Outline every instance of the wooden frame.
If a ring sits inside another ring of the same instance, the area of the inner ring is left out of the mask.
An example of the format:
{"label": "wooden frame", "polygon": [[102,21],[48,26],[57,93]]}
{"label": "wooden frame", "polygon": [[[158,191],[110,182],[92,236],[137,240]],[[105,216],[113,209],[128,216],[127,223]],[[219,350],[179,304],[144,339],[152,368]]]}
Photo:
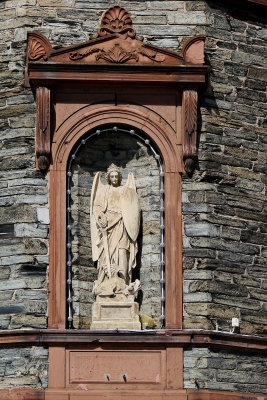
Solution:
{"label": "wooden frame", "polygon": [[[147,114],[134,107],[124,106],[97,105],[85,107],[63,123],[55,136],[52,146],[52,155],[53,163],[50,168],[50,211],[51,215],[50,260],[50,268],[49,285],[50,289],[49,304],[49,327],[63,329],[66,324],[66,297],[63,282],[66,282],[66,235],[66,171],[67,163],[71,150],[88,130],[88,121],[90,121],[90,128],[95,129],[104,124],[124,124],[142,130],[144,134],[154,142],[160,151],[164,161],[165,177],[166,209],[165,213],[166,223],[166,265],[182,265],[181,242],[181,177],[180,173],[182,169],[180,162],[179,146],[176,137],[170,128],[165,126],[163,122],[159,122],[153,114],[147,120]],[[182,268],[166,268],[166,328],[182,328],[182,292],[181,288],[182,278]]]}

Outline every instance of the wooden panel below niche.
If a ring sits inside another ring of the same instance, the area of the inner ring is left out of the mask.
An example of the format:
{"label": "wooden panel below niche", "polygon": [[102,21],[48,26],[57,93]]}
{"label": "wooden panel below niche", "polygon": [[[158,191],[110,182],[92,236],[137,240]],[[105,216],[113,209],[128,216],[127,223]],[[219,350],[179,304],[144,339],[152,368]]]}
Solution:
{"label": "wooden panel below niche", "polygon": [[[63,389],[70,394],[73,391],[92,391],[103,390],[109,392],[121,390],[135,390],[140,393],[144,390],[156,390],[181,389],[183,384],[183,352],[182,348],[173,346],[167,346],[160,344],[156,345],[150,344],[145,345],[132,343],[125,344],[119,343],[97,345],[92,344],[84,345],[61,345],[61,352],[59,352],[59,347],[50,346],[49,353],[49,390],[54,390]],[[57,373],[52,376],[50,372],[57,370]]]}
{"label": "wooden panel below niche", "polygon": [[93,383],[106,384],[110,384],[115,383],[120,385],[131,384],[155,384],[158,388],[164,386],[165,364],[165,355],[160,350],[148,351],[81,351],[67,351],[67,364],[66,375],[67,385],[69,388],[73,384],[89,384]]}

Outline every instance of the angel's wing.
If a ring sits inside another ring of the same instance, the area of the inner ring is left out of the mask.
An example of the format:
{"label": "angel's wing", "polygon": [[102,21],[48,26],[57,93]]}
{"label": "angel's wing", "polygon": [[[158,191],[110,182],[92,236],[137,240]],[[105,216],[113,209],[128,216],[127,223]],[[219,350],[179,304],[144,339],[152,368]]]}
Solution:
{"label": "angel's wing", "polygon": [[95,216],[93,210],[93,208],[97,193],[104,186],[101,182],[101,173],[99,172],[98,171],[94,178],[91,194],[90,211],[90,219],[91,235],[92,251],[92,255],[93,261],[97,261],[99,256],[98,251],[97,243],[98,231]]}
{"label": "angel's wing", "polygon": [[132,173],[129,173],[126,184],[125,183],[125,187],[130,187],[128,188],[135,190],[136,192],[136,188],[135,181],[134,177]]}
{"label": "angel's wing", "polygon": [[136,191],[136,187],[134,177],[132,173],[129,173],[128,177],[122,197],[121,202],[122,214],[125,227],[128,234],[133,241],[136,240],[139,232],[140,224],[140,208],[139,199]]}

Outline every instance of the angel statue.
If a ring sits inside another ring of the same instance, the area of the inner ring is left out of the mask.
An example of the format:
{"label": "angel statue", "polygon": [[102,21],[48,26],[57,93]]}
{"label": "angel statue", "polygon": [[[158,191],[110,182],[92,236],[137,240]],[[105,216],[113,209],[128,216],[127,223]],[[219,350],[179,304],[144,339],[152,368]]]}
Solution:
{"label": "angel statue", "polygon": [[140,207],[133,174],[129,173],[125,186],[120,186],[122,178],[120,168],[112,163],[107,170],[107,179],[108,185],[103,185],[100,178],[101,173],[97,172],[94,179],[91,196],[90,214],[91,228],[92,252],[93,260],[97,261],[98,279],[94,282],[93,293],[102,297],[114,297],[119,293],[127,296],[134,293],[139,290],[140,286],[139,279],[132,283],[132,270],[136,267],[137,240],[140,224]]}

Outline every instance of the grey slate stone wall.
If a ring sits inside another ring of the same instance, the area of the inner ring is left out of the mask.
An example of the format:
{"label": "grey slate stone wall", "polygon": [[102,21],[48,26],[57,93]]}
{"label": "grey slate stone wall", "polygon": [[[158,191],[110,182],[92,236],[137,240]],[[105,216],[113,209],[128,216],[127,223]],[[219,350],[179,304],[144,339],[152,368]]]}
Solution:
{"label": "grey slate stone wall", "polygon": [[47,362],[48,350],[40,347],[32,347],[16,348],[0,348],[0,389],[9,388],[13,388],[22,386],[27,387],[47,388],[47,380]]}
{"label": "grey slate stone wall", "polygon": [[[164,1],[131,1],[27,0],[9,0],[0,2],[0,139],[0,231],[1,235],[0,268],[0,325],[0,329],[46,328],[47,304],[48,229],[49,225],[48,206],[49,174],[45,176],[35,170],[34,154],[35,105],[33,92],[23,86],[27,30],[36,30],[47,36],[54,46],[72,45],[89,39],[89,35],[95,33],[103,12],[109,7],[118,3],[131,12],[136,31],[152,44],[179,50],[183,41],[196,34],[205,33],[207,37],[205,49],[207,62],[211,67],[209,82],[199,90],[199,166],[193,178],[183,178],[184,252],[184,327],[229,330],[232,317],[240,317],[241,333],[266,335],[267,331],[267,284],[266,261],[267,254],[266,191],[267,108],[266,97],[267,66],[266,49],[267,29],[265,9],[254,6],[255,12],[226,7],[217,1]],[[264,361],[256,355],[249,359],[239,353],[218,353],[207,350],[193,354],[194,350],[187,350],[185,361],[185,385],[193,385],[194,371],[202,387],[229,389],[264,391],[258,377]],[[244,373],[239,373],[242,363],[252,362],[255,371],[244,384]],[[17,385],[26,386],[30,380],[35,387],[42,384],[31,379],[29,370],[25,369],[25,374],[16,379]],[[22,366],[26,355],[17,349],[20,360]],[[5,387],[11,387],[13,383],[4,377]],[[44,375],[46,364],[44,355],[41,370]],[[196,357],[198,361],[189,366],[190,357]],[[223,358],[228,360],[220,364]]]}
{"label": "grey slate stone wall", "polygon": [[266,393],[266,354],[251,353],[241,354],[238,352],[200,348],[189,349],[184,350],[184,387],[191,389],[205,389],[224,390],[255,393]]}
{"label": "grey slate stone wall", "polygon": [[216,329],[230,331],[232,317],[240,318],[241,334],[267,334],[267,291],[266,258],[267,254],[266,215],[266,143],[267,111],[266,94],[267,66],[265,53],[266,47],[266,9],[256,12],[226,8],[215,2],[187,2],[191,9],[205,9],[208,25],[200,27],[200,31],[208,35],[205,50],[207,63],[211,66],[209,83],[200,92],[199,127],[199,169],[193,178],[183,180],[184,252],[184,328],[193,328]]}

